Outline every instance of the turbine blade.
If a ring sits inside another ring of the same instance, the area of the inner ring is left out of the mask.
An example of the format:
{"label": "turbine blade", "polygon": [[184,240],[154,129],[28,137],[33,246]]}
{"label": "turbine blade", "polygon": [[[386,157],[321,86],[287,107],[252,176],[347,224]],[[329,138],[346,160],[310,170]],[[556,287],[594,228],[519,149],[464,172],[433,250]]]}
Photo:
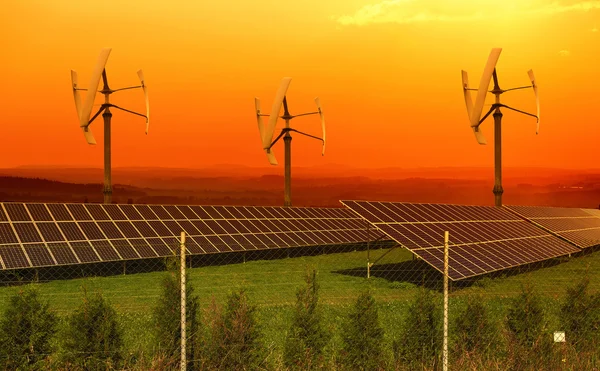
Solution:
{"label": "turbine blade", "polygon": [[97,144],[96,143],[95,139],[89,127],[86,127],[82,128],[84,135],[85,138],[88,144],[93,145]]}
{"label": "turbine blade", "polygon": [[540,103],[538,90],[538,86],[535,80],[533,70],[529,70],[528,73],[529,78],[532,84],[536,100],[537,114],[537,119],[536,134],[539,134],[540,116]]}
{"label": "turbine blade", "polygon": [[276,124],[282,104],[288,88],[291,81],[291,77],[285,77],[282,81],[276,95],[272,108],[267,127],[264,133],[263,140],[263,148],[267,148],[271,145],[271,141],[273,136]]}
{"label": "turbine blade", "polygon": [[99,56],[93,71],[92,76],[88,88],[85,100],[82,106],[80,118],[80,127],[85,127],[88,125],[93,105],[99,82],[111,51],[111,48],[103,48]]}
{"label": "turbine blade", "polygon": [[472,127],[476,127],[479,123],[483,107],[492,76],[494,70],[502,50],[501,48],[493,48],[489,56],[481,78],[474,106],[473,106],[470,118],[471,124]]}
{"label": "turbine blade", "polygon": [[78,76],[76,71],[72,70],[71,71],[71,75],[73,91],[74,99],[77,112],[78,121],[79,119],[80,121],[81,113],[81,99],[78,89],[77,91],[78,85]]}
{"label": "turbine blade", "polygon": [[140,69],[137,73],[142,86],[143,92],[144,92],[146,111],[146,127],[145,134],[147,135],[149,130],[150,118],[149,104],[148,89],[145,83],[144,74],[143,76],[143,71]]}
{"label": "turbine blade", "polygon": [[319,97],[316,97],[314,100],[317,106],[321,121],[322,131],[323,148],[322,149],[322,156],[324,156],[326,144],[326,133],[325,122],[324,113],[323,113]]}
{"label": "turbine blade", "polygon": [[476,138],[477,142],[481,145],[486,145],[487,143],[487,141],[485,137],[482,132],[480,127],[474,127],[472,128]]}
{"label": "turbine blade", "polygon": [[267,157],[267,158],[271,165],[278,165],[278,163],[275,157],[273,152],[265,150]]}

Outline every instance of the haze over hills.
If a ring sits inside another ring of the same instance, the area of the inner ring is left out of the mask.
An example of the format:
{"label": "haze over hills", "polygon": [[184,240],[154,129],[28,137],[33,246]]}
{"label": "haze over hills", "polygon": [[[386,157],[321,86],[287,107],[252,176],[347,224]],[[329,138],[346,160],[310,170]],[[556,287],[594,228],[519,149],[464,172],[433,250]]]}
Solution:
{"label": "haze over hills", "polygon": [[[294,206],[340,206],[339,199],[367,199],[385,201],[422,202],[493,205],[493,168],[419,168],[411,169],[395,168],[365,169],[330,164],[316,167],[292,168],[293,181],[292,196]],[[114,202],[193,204],[260,205],[281,205],[283,201],[283,166],[263,167],[251,167],[235,165],[217,165],[196,169],[162,168],[113,168]],[[532,168],[505,168],[503,174],[504,204],[538,205],[597,208],[600,203],[600,170],[583,170]],[[103,173],[102,168],[53,167],[49,166],[24,166],[15,168],[0,169],[0,198],[5,201],[42,201],[101,202]]]}

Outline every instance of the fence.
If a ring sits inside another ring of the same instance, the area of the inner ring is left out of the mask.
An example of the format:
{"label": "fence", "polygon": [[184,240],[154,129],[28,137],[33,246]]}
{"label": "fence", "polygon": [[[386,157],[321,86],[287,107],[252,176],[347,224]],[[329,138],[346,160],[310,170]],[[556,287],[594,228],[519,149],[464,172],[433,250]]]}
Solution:
{"label": "fence", "polygon": [[[152,370],[310,369],[365,370],[444,369],[444,359],[450,370],[481,369],[594,369],[600,365],[600,253],[593,247],[573,255],[457,281],[453,281],[405,249],[386,242],[270,250],[255,252],[181,256],[181,237],[170,240],[173,258],[131,260],[122,262],[4,271],[0,291],[0,363],[6,369],[113,369]],[[182,310],[187,314],[181,331]],[[448,297],[444,297],[445,282],[448,286]]]}

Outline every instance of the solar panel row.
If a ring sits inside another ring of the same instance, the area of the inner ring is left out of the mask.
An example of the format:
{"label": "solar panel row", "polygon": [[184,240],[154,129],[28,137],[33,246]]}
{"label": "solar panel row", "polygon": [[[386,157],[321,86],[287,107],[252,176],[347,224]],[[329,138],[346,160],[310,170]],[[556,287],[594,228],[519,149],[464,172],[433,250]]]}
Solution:
{"label": "solar panel row", "polygon": [[201,254],[321,245],[361,243],[368,239],[365,222],[348,211],[340,208],[290,208],[268,207],[126,205],[82,204],[37,204],[1,203],[0,208],[0,265],[5,269],[113,261],[168,256],[179,243],[177,238],[183,230],[187,235],[186,247],[189,254]]}
{"label": "solar panel row", "polygon": [[443,258],[444,232],[449,231],[449,276],[453,281],[548,259],[580,251],[580,250],[525,221],[507,210],[493,207],[436,204],[425,204],[355,201],[342,201],[342,203],[438,270],[443,272]]}
{"label": "solar panel row", "polygon": [[568,241],[581,248],[586,248],[600,244],[600,210],[572,208],[548,207],[524,206],[506,206],[507,209],[552,233]]}

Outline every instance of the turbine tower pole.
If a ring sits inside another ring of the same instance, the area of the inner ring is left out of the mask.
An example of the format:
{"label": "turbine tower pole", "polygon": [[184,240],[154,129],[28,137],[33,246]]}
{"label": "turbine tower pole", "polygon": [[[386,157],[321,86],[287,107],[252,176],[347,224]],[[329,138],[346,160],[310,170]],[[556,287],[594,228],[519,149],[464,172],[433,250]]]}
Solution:
{"label": "turbine tower pole", "polygon": [[291,147],[292,137],[290,133],[290,121],[292,117],[289,112],[288,109],[286,97],[284,96],[283,102],[284,110],[284,114],[282,117],[285,121],[285,126],[284,145],[285,151],[284,155],[285,159],[284,170],[284,207],[292,207],[291,196]]}
{"label": "turbine tower pole", "polygon": [[111,167],[111,122],[112,114],[109,108],[109,97],[112,92],[109,88],[105,69],[102,74],[104,84],[103,89],[101,92],[105,97],[105,103],[106,107],[102,115],[104,120],[104,185],[103,190],[104,200],[104,204],[112,204],[112,190]]}
{"label": "turbine tower pole", "polygon": [[[499,106],[497,106],[493,114],[494,120],[494,148],[495,170],[495,182],[493,190],[495,197],[495,207],[502,207],[502,196],[504,191],[502,185],[502,129],[501,122],[503,114],[502,113]],[[495,96],[495,104],[500,105],[500,95],[503,91],[500,89],[495,68],[493,73],[494,87],[492,92]]]}

